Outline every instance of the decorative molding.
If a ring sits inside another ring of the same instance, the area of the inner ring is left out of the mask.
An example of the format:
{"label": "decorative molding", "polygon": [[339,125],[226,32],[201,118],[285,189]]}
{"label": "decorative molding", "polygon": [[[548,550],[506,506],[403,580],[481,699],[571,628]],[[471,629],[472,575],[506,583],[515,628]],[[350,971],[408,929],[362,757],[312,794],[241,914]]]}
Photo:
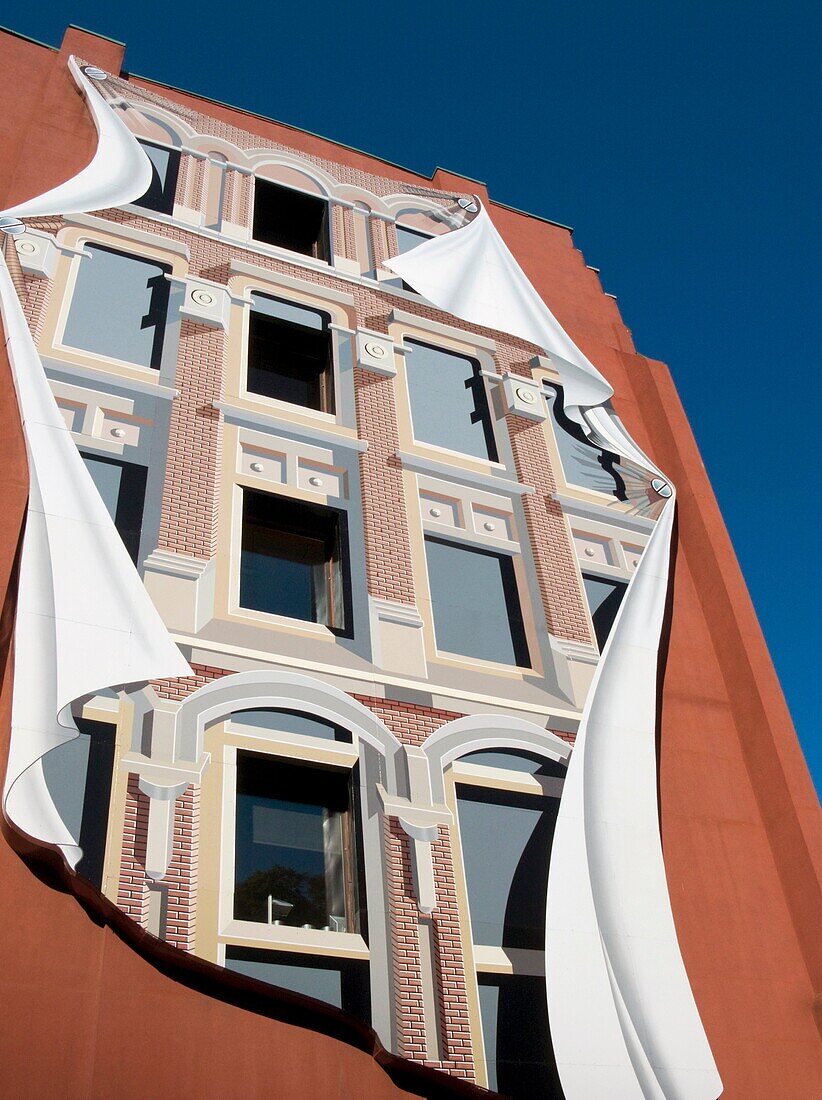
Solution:
{"label": "decorative molding", "polygon": [[446,481],[513,496],[521,496],[535,492],[535,488],[495,474],[472,470],[405,451],[397,451],[396,456],[404,467],[413,472],[431,476]]}
{"label": "decorative molding", "polygon": [[334,432],[324,428],[290,420],[273,412],[261,412],[242,408],[224,401],[213,401],[212,406],[223,414],[227,422],[267,431],[273,431],[310,442],[317,442],[360,453],[366,451],[368,447],[367,441]]}
{"label": "decorative molding", "polygon": [[[497,345],[493,339],[450,325],[434,321],[426,317],[396,309],[392,309],[389,318],[389,324],[395,323],[412,327],[432,334],[460,341],[464,344],[493,353],[496,351]],[[421,296],[415,293],[417,299]]]}

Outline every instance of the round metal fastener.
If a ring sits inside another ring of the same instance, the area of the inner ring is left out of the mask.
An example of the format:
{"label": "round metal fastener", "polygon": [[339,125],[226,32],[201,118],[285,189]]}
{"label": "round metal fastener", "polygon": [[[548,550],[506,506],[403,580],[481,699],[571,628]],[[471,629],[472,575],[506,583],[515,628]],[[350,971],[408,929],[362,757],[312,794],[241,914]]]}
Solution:
{"label": "round metal fastener", "polygon": [[124,437],[126,433],[124,428],[116,427],[111,430],[111,434],[116,438],[120,438]]}
{"label": "round metal fastener", "polygon": [[7,216],[5,217],[0,217],[0,230],[10,236],[16,236],[25,232],[25,227],[19,219]]}
{"label": "round metal fastener", "polygon": [[84,74],[90,78],[97,81],[102,81],[107,79],[108,75],[105,71],[95,66],[88,65],[83,68]]}
{"label": "round metal fastener", "polygon": [[532,404],[536,402],[536,393],[531,389],[524,387],[518,387],[516,390],[517,397],[523,402],[527,404]]}
{"label": "round metal fastener", "polygon": [[262,472],[264,468],[262,463],[258,462],[252,462],[250,465],[250,469],[254,472]]}
{"label": "round metal fastener", "polygon": [[191,292],[191,299],[200,306],[209,306],[213,304],[214,300],[213,295],[206,291],[201,289],[196,289]]}

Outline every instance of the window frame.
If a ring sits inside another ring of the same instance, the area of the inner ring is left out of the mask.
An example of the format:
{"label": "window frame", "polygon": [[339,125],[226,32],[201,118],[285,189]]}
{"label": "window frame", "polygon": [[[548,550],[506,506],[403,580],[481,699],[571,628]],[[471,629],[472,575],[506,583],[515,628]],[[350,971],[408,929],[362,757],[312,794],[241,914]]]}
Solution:
{"label": "window frame", "polygon": [[[140,548],[142,539],[149,468],[142,464],[93,452],[84,447],[79,447],[79,453],[85,464],[88,459],[107,465],[119,467],[122,471],[116,511],[113,521],[126,549],[136,566],[140,565]],[[138,510],[136,505],[139,499],[139,522],[128,524],[127,520],[135,518]],[[122,526],[126,526],[126,534],[122,531]]]}
{"label": "window frame", "polygon": [[[238,481],[234,485],[238,495],[236,527],[240,536],[233,538],[231,600],[229,612],[244,618],[329,635],[335,638],[354,638],[354,613],[351,542],[349,513],[347,508],[306,499],[294,493],[273,491]],[[241,592],[242,587],[245,498],[247,493],[282,501],[311,511],[331,513],[336,519],[339,550],[339,576],[342,625],[336,626],[309,619],[304,619],[248,607],[242,603]]]}
{"label": "window frame", "polygon": [[[445,530],[441,533],[423,529],[422,534],[422,550],[427,601],[431,616],[431,633],[435,657],[462,664],[469,663],[474,666],[509,672],[534,674],[537,670],[538,650],[529,634],[526,610],[529,606],[523,599],[523,584],[517,570],[517,559],[521,559],[521,555],[485,545],[477,541],[459,538],[459,533]],[[502,592],[511,631],[511,643],[515,661],[511,663],[464,654],[441,648],[437,639],[436,613],[431,588],[429,560],[426,546],[428,542],[443,544],[465,552],[496,558],[501,565]],[[511,610],[514,605],[519,615],[512,622]],[[507,577],[504,562],[511,562]],[[527,659],[528,664],[520,663],[522,657]]]}
{"label": "window frame", "polygon": [[[340,423],[341,387],[338,342],[335,338],[335,327],[339,327],[333,311],[325,304],[305,301],[301,297],[289,296],[285,286],[281,289],[271,286],[261,289],[253,286],[248,289],[248,301],[245,313],[242,338],[240,394],[244,399],[286,412],[310,416],[331,423]],[[254,301],[255,296],[267,299],[320,315],[324,320],[324,331],[328,336],[329,351],[326,388],[330,396],[330,406],[317,408],[292,402],[249,389],[250,355],[252,332],[252,317],[255,312]]]}
{"label": "window frame", "polygon": [[[471,922],[467,877],[463,852],[457,790],[457,785],[468,785],[496,791],[560,801],[564,777],[541,777],[528,773],[470,763],[466,758],[475,750],[468,748],[465,753],[448,762],[443,773],[445,800],[452,817],[452,851],[461,942],[463,947],[468,998],[468,1019],[472,1040],[478,1084],[489,1088],[489,1074],[479,994],[480,976],[485,974],[490,978],[508,976],[536,977],[545,980],[545,949],[491,947],[474,943]],[[486,745],[481,751],[508,753],[515,751],[534,758],[540,755],[532,750],[513,750],[502,742],[495,746]],[[542,759],[546,765],[557,765],[557,761],[546,755]]]}
{"label": "window frame", "polygon": [[[289,257],[300,257],[301,261],[309,260],[324,267],[333,268],[335,255],[334,244],[332,198],[326,194],[321,194],[287,184],[255,173],[252,178],[251,197],[249,215],[249,231],[250,241],[254,244],[273,249]],[[258,208],[258,189],[259,185],[267,185],[323,203],[325,208],[323,219],[323,249],[308,253],[291,249],[283,245],[262,239],[256,236]],[[324,251],[326,255],[319,255],[318,251]]]}

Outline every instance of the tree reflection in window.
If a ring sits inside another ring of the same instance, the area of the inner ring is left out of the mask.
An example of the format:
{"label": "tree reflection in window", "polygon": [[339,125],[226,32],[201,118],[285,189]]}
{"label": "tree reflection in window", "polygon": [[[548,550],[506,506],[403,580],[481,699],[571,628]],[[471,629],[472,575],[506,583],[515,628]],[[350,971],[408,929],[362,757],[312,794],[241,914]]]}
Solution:
{"label": "tree reflection in window", "polygon": [[238,759],[234,913],[235,919],[339,931],[355,931],[356,922],[356,894],[350,773],[294,764],[251,753],[241,753]]}

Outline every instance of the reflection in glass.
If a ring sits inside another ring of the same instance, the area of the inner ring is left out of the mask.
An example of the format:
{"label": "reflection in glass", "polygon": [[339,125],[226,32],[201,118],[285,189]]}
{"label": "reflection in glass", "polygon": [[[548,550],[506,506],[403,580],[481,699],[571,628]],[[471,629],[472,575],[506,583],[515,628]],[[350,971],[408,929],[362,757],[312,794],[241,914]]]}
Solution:
{"label": "reflection in glass", "polygon": [[90,254],[80,260],[69,313],[62,341],[66,345],[145,367],[160,369],[171,285],[166,275],[171,273],[171,267],[94,244],[86,244],[83,249]]}
{"label": "reflection in glass", "polygon": [[440,651],[527,668],[530,662],[516,586],[513,562],[508,556],[468,547],[427,536],[425,542],[429,582],[437,647]]}
{"label": "reflection in glass", "polygon": [[244,752],[238,758],[234,914],[240,920],[342,931],[353,931],[354,908],[353,846],[351,841],[350,774],[303,766]]}
{"label": "reflection in glass", "polygon": [[458,783],[457,790],[459,823],[473,940],[476,944],[543,950],[548,869],[559,800],[545,796],[530,795]]}
{"label": "reflection in glass", "polygon": [[405,359],[414,435],[415,439],[487,460],[497,461],[497,453],[486,395],[479,363],[472,359],[408,339],[404,342],[411,349]]}
{"label": "reflection in glass", "polygon": [[284,988],[326,1002],[370,1023],[370,996],[367,963],[363,961],[239,947],[230,945],[226,949],[226,967],[251,978]]}

